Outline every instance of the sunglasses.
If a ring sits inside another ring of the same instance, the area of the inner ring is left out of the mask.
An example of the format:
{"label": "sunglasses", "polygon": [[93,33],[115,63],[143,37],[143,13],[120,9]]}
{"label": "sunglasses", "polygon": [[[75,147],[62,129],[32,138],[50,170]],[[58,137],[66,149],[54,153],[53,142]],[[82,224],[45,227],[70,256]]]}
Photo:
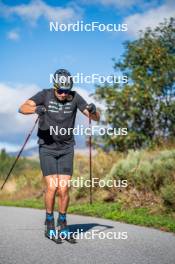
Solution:
{"label": "sunglasses", "polygon": [[69,94],[70,90],[69,89],[65,90],[67,89],[62,89],[60,88],[55,91],[59,94],[64,94],[62,93],[66,94]]}

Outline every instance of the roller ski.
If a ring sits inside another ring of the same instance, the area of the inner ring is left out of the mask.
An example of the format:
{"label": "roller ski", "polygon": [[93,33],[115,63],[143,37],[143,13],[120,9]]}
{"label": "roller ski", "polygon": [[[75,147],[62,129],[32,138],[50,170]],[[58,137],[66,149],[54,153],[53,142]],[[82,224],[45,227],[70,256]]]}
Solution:
{"label": "roller ski", "polygon": [[77,242],[73,232],[70,231],[68,225],[67,227],[66,215],[64,214],[60,214],[62,215],[59,215],[57,222],[57,228],[56,228],[58,231],[62,240],[66,240],[68,242],[73,244]]}
{"label": "roller ski", "polygon": [[50,216],[50,219],[47,215],[45,222],[45,237],[53,241],[58,244],[62,243],[62,239],[60,237],[60,233],[55,229],[55,225],[53,216]]}

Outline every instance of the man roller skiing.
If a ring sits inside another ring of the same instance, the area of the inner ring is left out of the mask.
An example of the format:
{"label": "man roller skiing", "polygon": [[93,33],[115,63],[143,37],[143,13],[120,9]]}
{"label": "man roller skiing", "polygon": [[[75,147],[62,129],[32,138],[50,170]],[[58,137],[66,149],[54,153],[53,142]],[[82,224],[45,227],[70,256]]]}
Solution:
{"label": "man roller skiing", "polygon": [[[89,104],[76,92],[71,90],[73,86],[73,80],[70,73],[64,69],[60,69],[55,72],[53,80],[54,84],[54,88],[42,90],[22,104],[19,109],[19,112],[23,114],[33,114],[35,113],[39,115],[38,135],[39,152],[40,164],[46,186],[45,196],[46,218],[45,222],[46,228],[45,235],[49,238],[53,238],[57,243],[61,242],[61,238],[57,236],[57,239],[55,239],[56,228],[67,233],[68,230],[66,218],[66,214],[69,202],[69,188],[68,183],[70,180],[73,173],[73,168],[74,148],[75,142],[73,133],[67,133],[63,135],[59,133],[58,134],[50,133],[50,127],[54,128],[56,127],[60,129],[63,128],[68,131],[69,128],[74,128],[75,121],[77,110],[78,109],[86,116],[98,122],[100,115],[96,110],[96,107],[93,103]],[[58,204],[59,212],[57,222],[57,227],[55,227],[53,211],[54,211],[55,196],[57,191],[58,195]],[[50,183],[58,182],[58,187]],[[65,184],[59,184],[62,180]]]}

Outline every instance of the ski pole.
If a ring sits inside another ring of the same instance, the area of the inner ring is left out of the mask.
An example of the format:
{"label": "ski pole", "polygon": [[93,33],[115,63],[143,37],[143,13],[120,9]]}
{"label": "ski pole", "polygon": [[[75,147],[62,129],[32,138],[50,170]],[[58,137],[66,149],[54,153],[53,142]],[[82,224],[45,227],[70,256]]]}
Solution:
{"label": "ski pole", "polygon": [[90,198],[89,196],[90,201],[89,199],[90,204],[92,204],[92,138],[91,131],[92,133],[91,128],[91,119],[89,115],[89,126],[91,133],[90,131],[89,140],[89,172],[90,188]]}
{"label": "ski pole", "polygon": [[32,134],[33,130],[34,130],[39,118],[37,116],[37,120],[36,118],[34,125],[26,138],[23,145],[18,154],[8,173],[5,179],[3,185],[2,183],[1,190],[2,190],[4,186],[11,174],[11,173],[13,170],[23,150],[29,139]]}

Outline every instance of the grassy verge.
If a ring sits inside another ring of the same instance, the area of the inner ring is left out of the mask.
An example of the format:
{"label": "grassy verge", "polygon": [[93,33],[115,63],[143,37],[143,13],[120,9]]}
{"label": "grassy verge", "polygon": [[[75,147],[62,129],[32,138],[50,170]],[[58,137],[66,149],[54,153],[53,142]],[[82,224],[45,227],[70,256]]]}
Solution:
{"label": "grassy verge", "polygon": [[[122,209],[121,204],[117,203],[94,203],[93,205],[85,204],[80,204],[70,205],[69,209],[69,213],[92,216],[114,220],[128,223],[138,225],[157,228],[166,231],[175,232],[175,221],[174,217],[169,214],[160,215],[156,214],[149,214],[148,209],[144,208],[130,209]],[[43,209],[44,205],[42,199],[30,199],[32,200],[14,201],[0,201],[0,205],[7,206],[25,207]]]}
{"label": "grassy verge", "polygon": [[40,209],[44,209],[44,207],[43,200],[41,199],[29,199],[27,200],[18,200],[14,201],[10,200],[1,200],[0,202],[0,206],[7,206],[22,207],[33,208]]}

